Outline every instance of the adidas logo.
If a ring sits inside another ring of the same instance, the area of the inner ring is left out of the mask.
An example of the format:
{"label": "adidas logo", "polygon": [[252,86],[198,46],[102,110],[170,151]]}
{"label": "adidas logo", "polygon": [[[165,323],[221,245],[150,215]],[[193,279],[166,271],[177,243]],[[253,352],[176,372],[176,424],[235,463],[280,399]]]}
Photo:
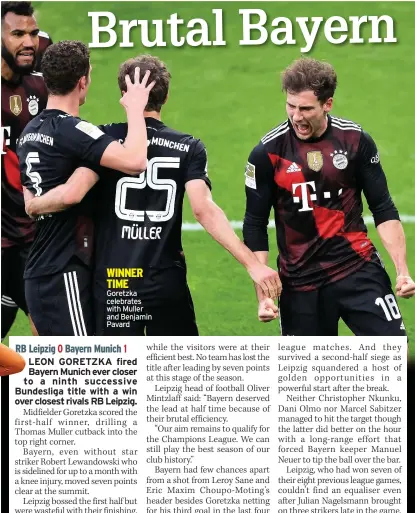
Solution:
{"label": "adidas logo", "polygon": [[287,172],[287,173],[300,172],[301,170],[301,168],[294,162],[288,167]]}

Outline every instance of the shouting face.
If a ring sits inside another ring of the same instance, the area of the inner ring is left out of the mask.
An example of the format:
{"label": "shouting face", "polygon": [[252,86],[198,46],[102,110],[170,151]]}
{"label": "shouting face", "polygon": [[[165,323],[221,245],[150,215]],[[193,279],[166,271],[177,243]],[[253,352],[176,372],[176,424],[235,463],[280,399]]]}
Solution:
{"label": "shouting face", "polygon": [[322,104],[311,90],[307,90],[296,94],[288,92],[286,106],[287,113],[296,134],[299,139],[306,140],[315,137],[321,136],[327,128],[327,115],[332,107],[332,98],[329,98],[326,102]]}

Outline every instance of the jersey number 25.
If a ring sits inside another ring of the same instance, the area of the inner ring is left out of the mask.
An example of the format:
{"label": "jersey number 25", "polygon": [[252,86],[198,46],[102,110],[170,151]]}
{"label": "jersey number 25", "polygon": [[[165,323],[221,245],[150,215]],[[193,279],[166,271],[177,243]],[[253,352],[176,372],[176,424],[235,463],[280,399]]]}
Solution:
{"label": "jersey number 25", "polygon": [[[159,168],[179,168],[180,164],[180,158],[176,157],[155,157],[148,162],[147,171],[136,177],[124,177],[117,182],[115,201],[115,213],[121,219],[136,222],[143,222],[146,214],[152,222],[165,222],[169,220],[173,217],[177,185],[175,181],[170,179],[161,179],[157,176]],[[153,189],[167,192],[167,200],[165,209],[161,211],[139,210],[135,210],[126,208],[126,200],[129,189],[143,189],[148,186]]]}

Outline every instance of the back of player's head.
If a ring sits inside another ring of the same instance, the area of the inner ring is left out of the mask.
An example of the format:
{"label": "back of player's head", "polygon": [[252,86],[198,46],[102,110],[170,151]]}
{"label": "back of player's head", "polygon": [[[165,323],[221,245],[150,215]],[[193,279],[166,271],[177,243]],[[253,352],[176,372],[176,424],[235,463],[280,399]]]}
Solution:
{"label": "back of player's head", "polygon": [[295,61],[282,72],[282,90],[289,93],[294,94],[309,90],[313,91],[321,103],[325,103],[329,98],[333,97],[337,84],[337,75],[332,65],[326,62],[319,61],[312,58],[301,58]]}
{"label": "back of player's head", "polygon": [[48,47],[43,56],[41,64],[41,68],[46,86],[50,94],[63,96],[73,91],[81,77],[89,77],[90,59],[89,51],[85,44],[79,41],[61,41]]}
{"label": "back of player's head", "polygon": [[11,12],[17,15],[24,16],[32,16],[34,12],[34,9],[30,1],[9,1],[3,2],[2,0],[1,5],[1,15],[2,23],[7,13]]}
{"label": "back of player's head", "polygon": [[140,68],[140,81],[146,71],[150,70],[150,76],[148,82],[155,81],[155,84],[149,95],[149,99],[145,110],[148,112],[153,111],[160,112],[161,108],[167,100],[171,76],[164,62],[153,56],[144,54],[128,60],[121,64],[118,75],[118,84],[121,92],[126,91],[126,85],[125,78],[128,73],[133,83],[136,66]]}

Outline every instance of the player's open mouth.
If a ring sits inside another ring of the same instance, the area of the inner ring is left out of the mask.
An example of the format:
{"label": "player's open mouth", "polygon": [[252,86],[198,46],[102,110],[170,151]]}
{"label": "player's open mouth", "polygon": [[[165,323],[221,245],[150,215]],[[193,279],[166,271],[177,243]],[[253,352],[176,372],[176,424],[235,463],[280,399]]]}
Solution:
{"label": "player's open mouth", "polygon": [[307,125],[303,124],[299,124],[295,123],[294,125],[297,132],[301,135],[305,136],[309,134],[310,132],[310,127],[307,123]]}
{"label": "player's open mouth", "polygon": [[26,61],[27,60],[33,60],[34,56],[34,52],[32,51],[26,51],[24,52],[20,52],[17,54],[17,58],[20,58]]}

